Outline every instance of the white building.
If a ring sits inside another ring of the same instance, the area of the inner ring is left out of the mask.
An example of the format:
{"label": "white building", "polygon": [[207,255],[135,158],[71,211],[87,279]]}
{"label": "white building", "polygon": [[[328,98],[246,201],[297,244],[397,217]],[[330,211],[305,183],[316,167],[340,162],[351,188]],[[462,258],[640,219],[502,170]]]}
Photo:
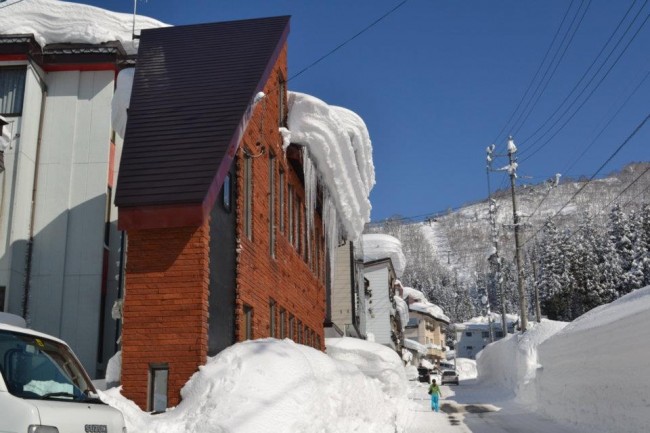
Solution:
{"label": "white building", "polygon": [[[106,361],[115,352],[118,335],[118,324],[111,317],[112,304],[120,295],[120,247],[122,240],[116,229],[116,211],[112,204],[112,190],[121,148],[121,139],[113,133],[111,122],[111,105],[118,71],[129,64],[129,57],[124,44],[117,40],[117,34],[125,34],[122,28],[102,28],[103,23],[131,29],[129,15],[116,14],[83,5],[47,0],[34,0],[29,2],[6,4],[0,22],[0,114],[9,122],[4,127],[8,143],[4,156],[5,171],[0,175],[0,310],[24,316],[30,328],[56,335],[68,342],[91,375],[102,373]],[[80,33],[67,26],[70,16],[75,16],[77,24],[84,27]]]}

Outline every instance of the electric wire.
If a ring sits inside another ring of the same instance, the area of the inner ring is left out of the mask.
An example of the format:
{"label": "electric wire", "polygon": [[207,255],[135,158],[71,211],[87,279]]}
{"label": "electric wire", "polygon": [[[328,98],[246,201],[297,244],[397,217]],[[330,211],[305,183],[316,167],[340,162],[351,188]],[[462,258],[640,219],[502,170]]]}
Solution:
{"label": "electric wire", "polygon": [[340,44],[336,47],[313,62],[295,74],[290,77],[287,81],[288,82],[298,77],[340,49],[346,45],[350,42],[358,37],[392,14],[408,2],[408,0],[404,0],[398,4],[380,17],[374,21],[357,33]]}
{"label": "electric wire", "polygon": [[564,173],[568,172],[575,167],[577,163],[591,148],[613,121],[636,93],[650,75],[650,71],[648,71],[642,79],[628,96],[622,104],[614,114],[589,144],[582,152],[568,167],[563,170]]}
{"label": "electric wire", "polygon": [[[637,1],[638,0],[634,0],[609,36],[607,40],[599,52],[577,82],[563,100],[557,107],[535,131],[528,137],[521,142],[524,144],[546,126],[550,120],[554,117],[580,85],[585,79],[614,37],[630,13]],[[630,27],[629,26],[607,57],[603,62],[604,65],[623,38],[629,31]],[[644,7],[648,0],[640,8],[639,13]],[[638,17],[638,12],[637,15],[632,22]],[[517,130],[515,134],[519,131]]]}
{"label": "electric wire", "polygon": [[572,0],[567,8],[559,25],[556,30],[552,40],[535,73],[529,83],[524,93],[515,108],[506,122],[496,136],[492,142],[496,143],[510,123],[528,94],[533,84],[536,80],[551,50],[554,45],[568,15],[575,1],[576,0]]}
{"label": "electric wire", "polygon": [[[529,110],[527,106],[520,114],[514,125],[520,124],[515,129],[514,134],[516,135],[527,120],[537,105],[541,97],[547,89],[549,84],[562,61],[576,34],[581,25],[588,10],[591,4],[591,0],[589,0],[579,20],[562,52],[559,59],[555,64],[551,73],[539,93],[530,107]],[[549,69],[553,63],[569,32],[585,0],[583,0],[575,15],[569,28],[559,47],[555,57],[554,57],[549,65]],[[544,81],[546,74],[538,84],[538,88]],[[520,116],[527,112],[527,113],[521,122],[518,121],[522,118]],[[537,93],[537,89],[536,89],[534,94]]]}
{"label": "electric wire", "polygon": [[[551,220],[555,218],[574,200],[576,196],[580,194],[602,170],[630,141],[646,123],[650,118],[650,113],[645,118],[623,142],[607,159],[596,171],[570,198],[554,215],[549,218]],[[524,246],[537,236],[543,229],[543,227],[535,232],[532,236],[522,243],[522,247]]]}
{"label": "electric wire", "polygon": [[[643,28],[650,18],[650,14],[648,14],[641,25],[609,68],[596,85],[582,102],[556,131],[544,142],[524,158],[521,162],[524,162],[529,159],[540,151],[570,122],[591,97],[604,81],[613,69]],[[532,146],[522,152],[522,154],[533,149]],[[560,119],[570,108],[570,107],[561,115]],[[582,91],[578,97],[582,95]],[[556,122],[551,128],[557,124]],[[595,78],[595,76],[591,79]]]}

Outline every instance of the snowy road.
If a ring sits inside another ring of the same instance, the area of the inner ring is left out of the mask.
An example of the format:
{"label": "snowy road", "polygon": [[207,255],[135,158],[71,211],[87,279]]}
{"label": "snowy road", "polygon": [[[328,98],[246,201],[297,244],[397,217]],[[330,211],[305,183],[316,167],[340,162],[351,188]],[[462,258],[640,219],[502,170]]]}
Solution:
{"label": "snowy road", "polygon": [[415,386],[410,396],[412,404],[413,421],[407,433],[541,433],[582,433],[586,431],[558,424],[552,420],[528,411],[523,407],[512,402],[511,396],[498,393],[491,389],[486,389],[468,380],[459,386],[442,386],[441,413],[435,413],[430,410],[430,401],[424,385]]}

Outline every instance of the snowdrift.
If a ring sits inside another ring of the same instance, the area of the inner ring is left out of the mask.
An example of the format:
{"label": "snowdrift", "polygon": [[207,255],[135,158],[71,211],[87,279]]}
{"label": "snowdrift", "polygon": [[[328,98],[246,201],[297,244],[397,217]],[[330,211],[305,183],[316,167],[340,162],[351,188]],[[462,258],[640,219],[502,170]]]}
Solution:
{"label": "snowdrift", "polygon": [[404,371],[398,356],[391,357],[380,345],[357,340],[348,343],[345,339],[329,348],[333,358],[315,349],[287,340],[266,339],[239,343],[208,360],[181,390],[182,402],[176,407],[155,416],[142,411],[132,402],[121,396],[118,387],[101,394],[104,401],[122,411],[127,422],[128,431],[142,433],[198,433],[323,432],[403,432],[406,420],[399,412],[407,405]]}

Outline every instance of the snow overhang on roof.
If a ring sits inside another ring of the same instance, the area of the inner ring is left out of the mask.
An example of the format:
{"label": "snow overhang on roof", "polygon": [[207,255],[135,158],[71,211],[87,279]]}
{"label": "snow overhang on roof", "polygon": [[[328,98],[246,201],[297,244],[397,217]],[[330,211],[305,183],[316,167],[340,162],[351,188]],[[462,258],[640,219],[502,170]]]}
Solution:
{"label": "snow overhang on roof", "polygon": [[[34,40],[42,47],[52,44],[77,44],[100,45],[107,42],[118,42],[123,46],[127,53],[133,54],[137,52],[138,41],[133,39],[132,31],[134,24],[133,14],[114,12],[92,6],[76,3],[54,0],[7,0],[2,5],[2,18],[0,22],[0,34],[7,35],[14,35],[16,43],[29,43],[23,38],[27,35],[33,35]],[[148,17],[136,16],[135,23],[136,33],[142,29],[162,27],[168,25]]]}
{"label": "snow overhang on roof", "polygon": [[400,278],[406,265],[406,259],[402,251],[401,242],[396,238],[392,236],[383,234],[365,234],[363,237],[363,244],[364,262],[372,261],[385,258],[391,259],[397,277]]}

